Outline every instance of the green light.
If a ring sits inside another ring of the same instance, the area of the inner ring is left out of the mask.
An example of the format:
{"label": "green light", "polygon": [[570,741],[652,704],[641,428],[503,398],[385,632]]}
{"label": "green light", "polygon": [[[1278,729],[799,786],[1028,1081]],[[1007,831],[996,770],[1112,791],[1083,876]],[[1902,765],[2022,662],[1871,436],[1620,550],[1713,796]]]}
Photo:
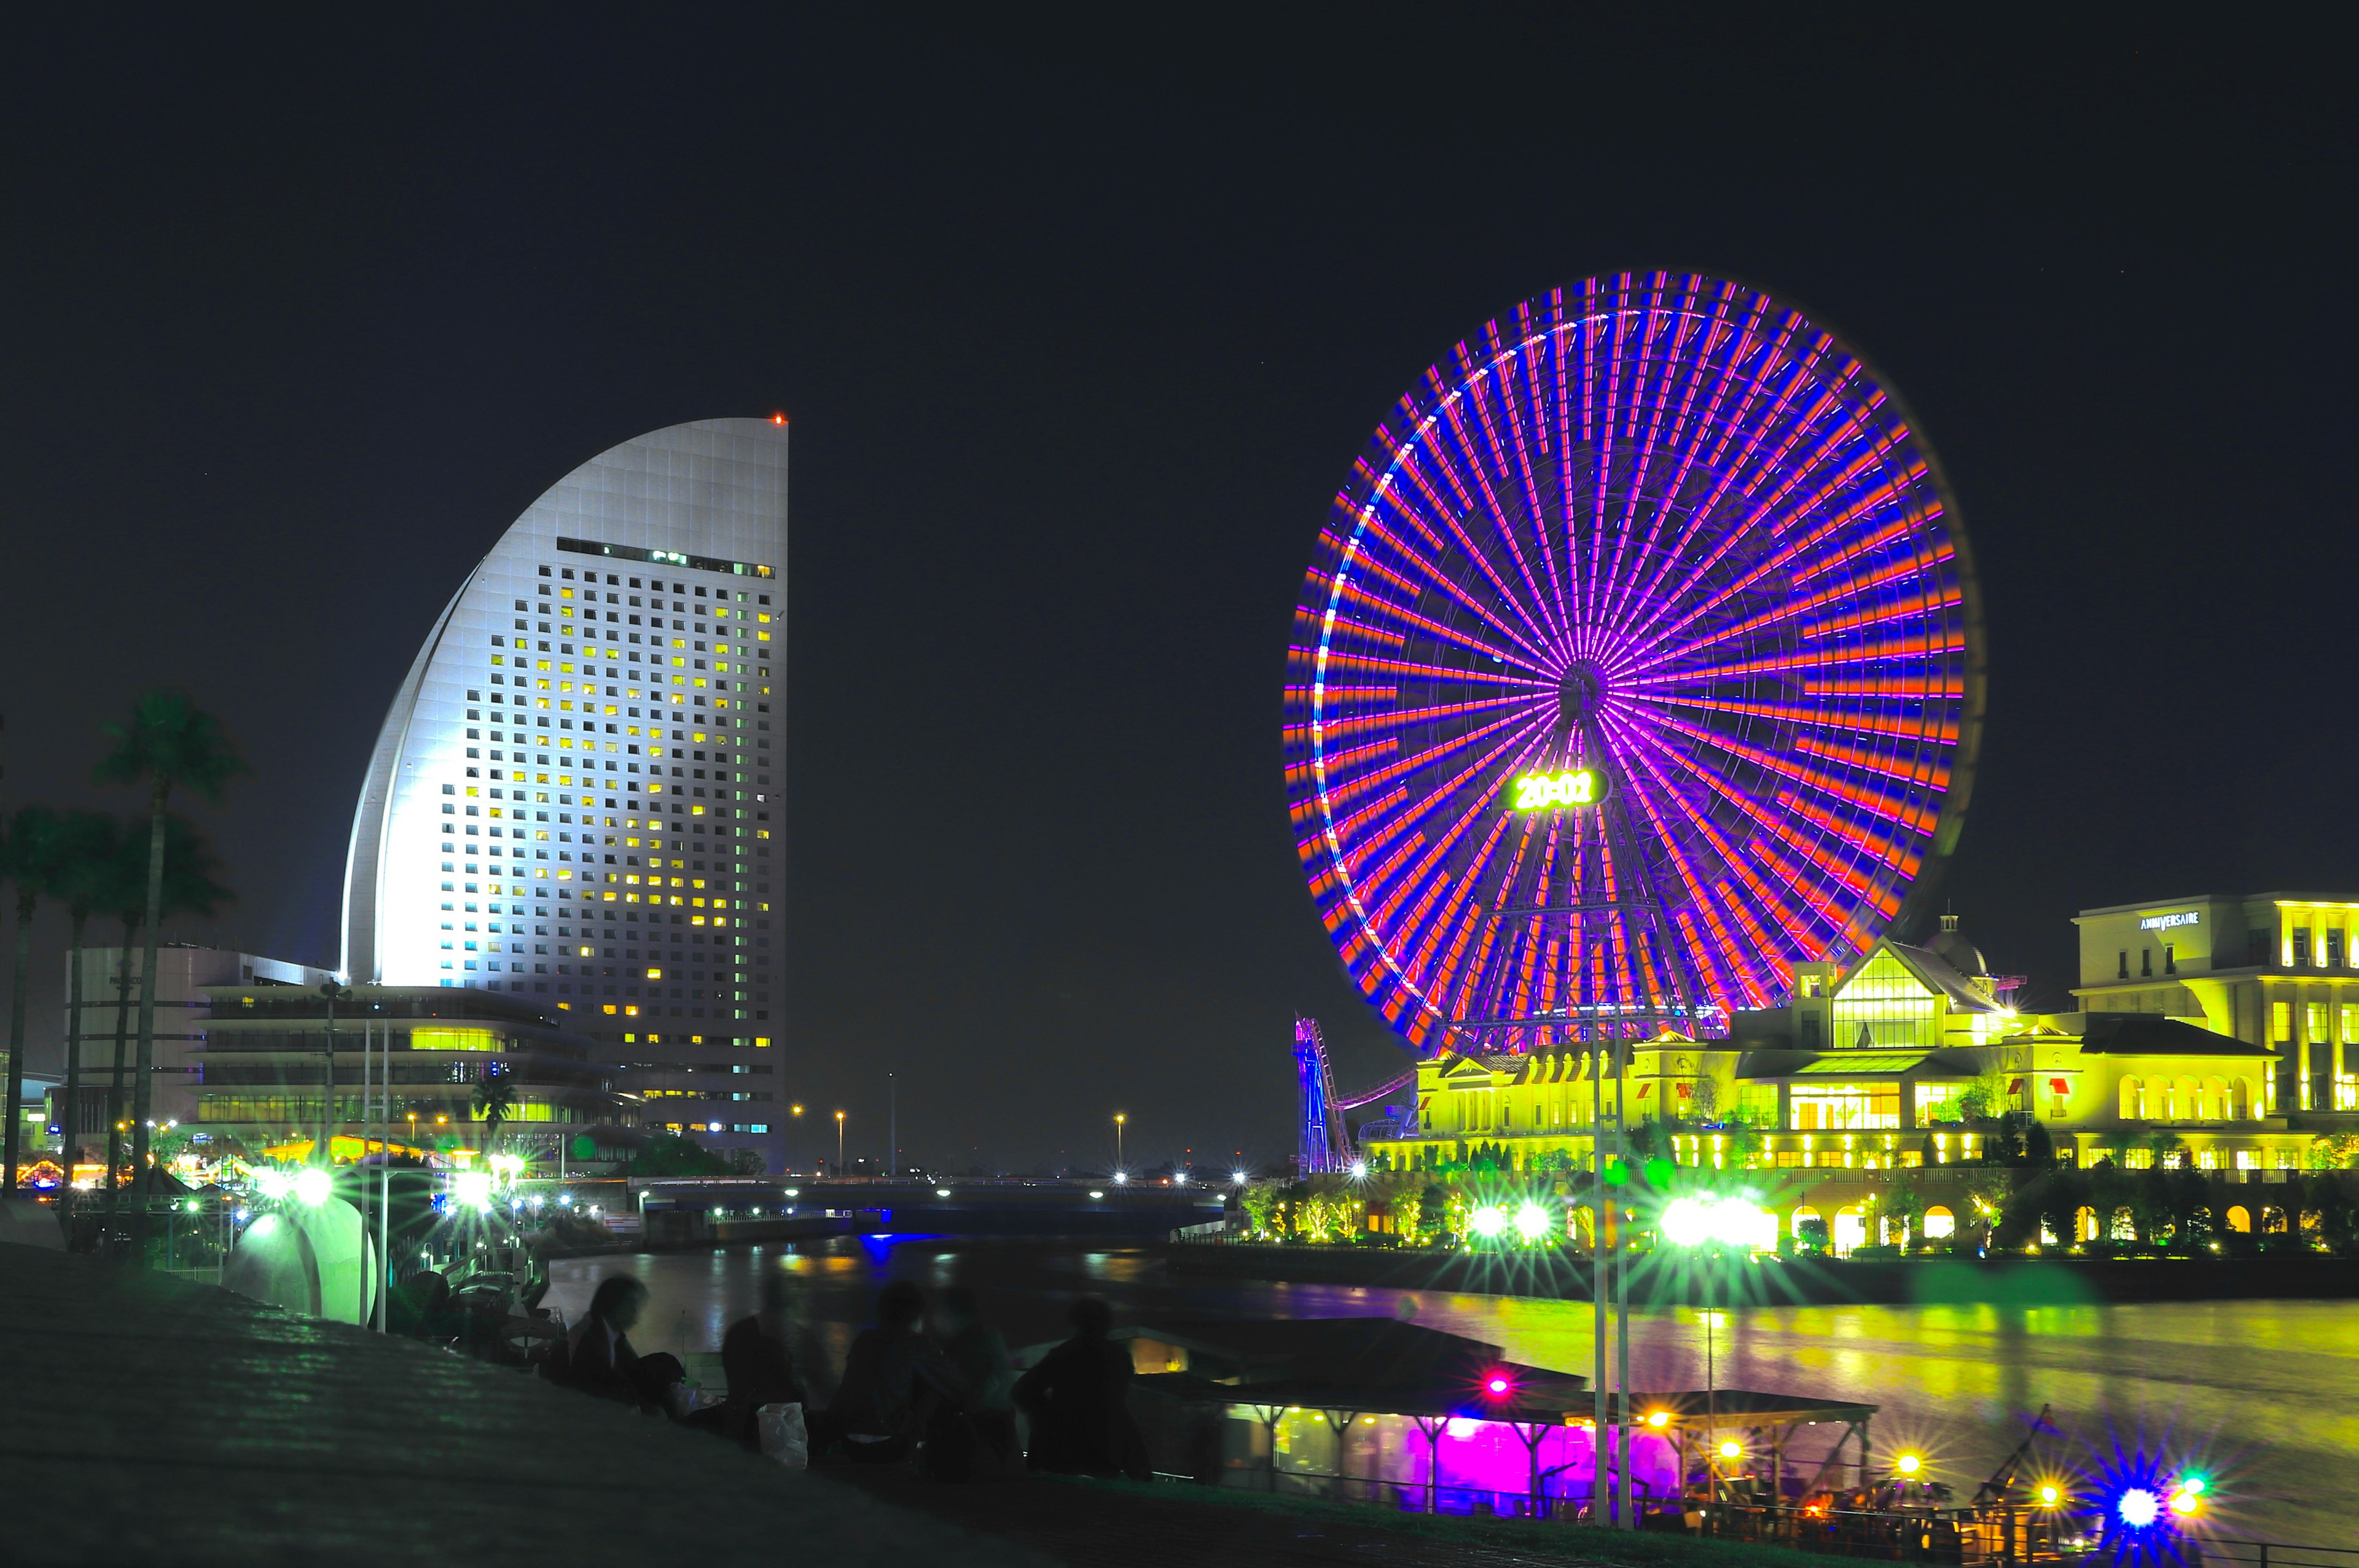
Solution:
{"label": "green light", "polygon": [[1511,781],[1511,810],[1519,812],[1587,807],[1601,805],[1612,792],[1608,777],[1603,770],[1593,766],[1579,766],[1554,774],[1536,773],[1523,775]]}
{"label": "green light", "polygon": [[1468,1217],[1469,1229],[1478,1238],[1495,1238],[1506,1231],[1509,1223],[1508,1214],[1504,1207],[1494,1205],[1485,1205],[1473,1209]]}
{"label": "green light", "polygon": [[1545,1207],[1535,1202],[1527,1201],[1517,1210],[1514,1218],[1514,1226],[1518,1237],[1527,1243],[1537,1243],[1545,1238],[1552,1227],[1549,1215]]}
{"label": "green light", "polygon": [[1620,1156],[1614,1156],[1606,1162],[1603,1179],[1607,1185],[1617,1187],[1628,1185],[1631,1178],[1631,1169]]}

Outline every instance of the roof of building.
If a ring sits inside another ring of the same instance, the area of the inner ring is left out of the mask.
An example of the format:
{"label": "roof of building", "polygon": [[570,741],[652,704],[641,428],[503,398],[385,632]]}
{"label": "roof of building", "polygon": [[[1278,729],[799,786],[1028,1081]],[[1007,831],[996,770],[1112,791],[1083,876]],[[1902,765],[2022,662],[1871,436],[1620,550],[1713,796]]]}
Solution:
{"label": "roof of building", "polygon": [[2174,1018],[2155,1014],[2131,1013],[2089,1013],[2080,1049],[2090,1054],[2275,1057],[2278,1053],[2270,1047],[2246,1043]]}
{"label": "roof of building", "polygon": [[1906,1072],[1924,1063],[1929,1054],[1856,1051],[1831,1052],[1796,1069],[1796,1076],[1812,1076],[1836,1074],[1897,1074]]}
{"label": "roof of building", "polygon": [[[1928,948],[1888,940],[1880,944],[1929,987],[1943,995],[1952,1011],[1999,1014],[2006,1011],[1973,983],[1943,956]],[[1854,974],[1874,957],[1875,947],[1851,973]]]}

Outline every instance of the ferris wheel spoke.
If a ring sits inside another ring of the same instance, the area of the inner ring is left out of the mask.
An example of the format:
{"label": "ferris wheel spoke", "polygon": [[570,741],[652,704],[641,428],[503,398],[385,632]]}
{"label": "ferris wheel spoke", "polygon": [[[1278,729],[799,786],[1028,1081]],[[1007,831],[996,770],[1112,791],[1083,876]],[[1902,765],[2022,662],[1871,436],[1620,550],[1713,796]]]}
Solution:
{"label": "ferris wheel spoke", "polygon": [[[1705,458],[1705,469],[1714,476],[1713,487],[1699,499],[1693,509],[1695,525],[1680,542],[1681,550],[1666,553],[1663,565],[1648,586],[1646,601],[1662,608],[1641,622],[1642,627],[1660,618],[1661,611],[1690,602],[1690,597],[1723,560],[1748,540],[1766,536],[1760,515],[1725,515],[1758,460],[1762,443],[1774,438],[1777,420],[1788,412],[1786,401],[1798,383],[1774,387],[1756,380],[1734,381],[1734,389],[1742,394],[1742,403],[1728,415],[1723,447]],[[1685,563],[1685,574],[1677,586],[1667,589],[1662,585],[1685,551],[1692,549],[1706,526],[1716,526],[1721,533],[1717,544]],[[1746,437],[1743,449],[1731,460],[1724,451],[1725,442],[1742,432]]]}
{"label": "ferris wheel spoke", "polygon": [[[1545,643],[1547,622],[1538,606],[1539,589],[1515,542],[1513,528],[1483,469],[1479,454],[1462,446],[1464,431],[1460,421],[1461,404],[1453,402],[1443,428],[1451,440],[1447,451],[1438,438],[1428,447],[1441,462],[1462,505],[1440,517],[1440,524],[1520,622],[1523,632],[1518,640],[1527,648]],[[1533,600],[1527,604],[1504,577],[1490,554],[1468,533],[1468,524],[1478,518],[1488,535],[1501,539]]]}
{"label": "ferris wheel spoke", "polygon": [[[1454,792],[1454,784],[1446,783],[1420,803],[1414,802],[1407,786],[1397,786],[1337,828],[1350,833],[1363,844],[1364,854],[1359,858],[1337,856],[1337,871],[1371,918],[1390,919],[1402,901],[1454,846],[1455,835],[1445,830],[1439,844],[1427,845],[1419,827],[1435,801]],[[1490,773],[1500,754],[1515,746],[1512,736],[1498,748],[1461,773],[1456,784]],[[1478,817],[1491,793],[1485,788],[1462,808],[1461,826]],[[1315,835],[1301,847],[1307,862],[1320,852],[1321,837]],[[1427,851],[1413,861],[1399,858],[1402,851],[1412,854],[1421,849]],[[1385,858],[1370,862],[1364,856],[1380,852]]]}
{"label": "ferris wheel spoke", "polygon": [[1666,718],[1662,725],[1700,746],[1709,747],[1827,797],[1841,807],[1862,812],[1897,827],[1930,837],[1938,821],[1938,807],[1912,795],[1901,795],[1860,784],[1825,767],[1808,767],[1730,735]]}
{"label": "ferris wheel spoke", "polygon": [[[1633,792],[1658,841],[1665,847],[1692,907],[1701,911],[1713,930],[1725,937],[1732,937],[1729,918],[1721,911],[1707,879],[1702,876],[1680,845],[1680,839],[1652,789],[1635,780]],[[1738,968],[1745,977],[1745,995],[1760,994],[1763,988],[1758,968],[1766,965],[1774,970],[1776,947],[1747,923],[1750,951],[1730,939],[1715,957]],[[1648,767],[1647,774],[1661,792],[1676,802],[1691,825],[1710,828],[1710,824],[1687,810],[1684,800],[1656,768]],[[1714,831],[1711,840],[1723,863],[1734,864]]]}
{"label": "ferris wheel spoke", "polygon": [[[1541,504],[1523,447],[1509,355],[1494,360],[1490,373],[1473,384],[1468,400],[1481,434],[1479,444],[1463,427],[1462,415],[1453,420],[1464,445],[1468,465],[1473,470],[1500,541],[1513,559],[1530,597],[1528,617],[1535,627],[1552,638],[1560,638],[1568,628],[1547,616],[1548,598],[1523,551],[1516,518],[1540,515]],[[1495,480],[1484,470],[1486,455],[1489,465],[1498,468],[1500,480],[1512,481],[1516,487],[1516,504],[1512,510],[1499,499]],[[1483,395],[1486,384],[1506,406],[1502,410],[1493,408],[1494,397]],[[1503,412],[1508,436],[1500,434]]]}
{"label": "ferris wheel spoke", "polygon": [[1516,662],[1536,669],[1546,666],[1549,655],[1545,645],[1530,637],[1527,626],[1511,623],[1466,590],[1435,562],[1409,546],[1395,531],[1386,528],[1371,514],[1364,518],[1363,529],[1383,542],[1389,554],[1405,568],[1414,571],[1419,581],[1378,563],[1375,568],[1408,593],[1429,589],[1445,596],[1498,633],[1502,641],[1494,646],[1474,639],[1465,640],[1465,646],[1495,658],[1514,657]]}
{"label": "ferris wheel spoke", "polygon": [[1472,635],[1449,623],[1418,613],[1414,609],[1371,591],[1364,580],[1371,575],[1415,600],[1424,588],[1364,551],[1358,558],[1359,579],[1341,572],[1323,580],[1322,589],[1337,604],[1347,600],[1386,622],[1383,635],[1394,637],[1406,636],[1397,628],[1408,625],[1454,643],[1466,651],[1505,661],[1506,649]]}

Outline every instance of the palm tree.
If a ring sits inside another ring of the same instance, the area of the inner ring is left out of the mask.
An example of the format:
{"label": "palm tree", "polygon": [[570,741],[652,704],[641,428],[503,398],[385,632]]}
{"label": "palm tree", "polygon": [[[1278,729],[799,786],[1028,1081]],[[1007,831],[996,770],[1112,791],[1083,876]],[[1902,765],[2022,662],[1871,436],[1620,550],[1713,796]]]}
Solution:
{"label": "palm tree", "polygon": [[71,1184],[77,1158],[80,1112],[79,1098],[84,1001],[83,954],[88,920],[94,908],[114,899],[111,885],[120,854],[122,827],[116,818],[101,813],[74,810],[61,819],[60,876],[55,895],[66,904],[71,923],[68,1036],[62,1116],[62,1159],[66,1181]]}
{"label": "palm tree", "polygon": [[[125,931],[115,987],[115,1038],[108,1106],[108,1192],[114,1193],[122,1162],[119,1135],[125,1121],[132,942],[146,922],[147,873],[151,859],[147,825],[132,823],[118,835],[114,858],[97,873],[103,891],[96,902],[121,920]],[[167,918],[179,913],[207,916],[235,895],[215,880],[217,865],[194,827],[185,817],[166,818],[162,912]],[[143,1112],[147,1102],[144,1089],[137,1097]]]}
{"label": "palm tree", "polygon": [[18,1171],[22,1129],[23,1070],[32,925],[38,899],[54,892],[58,881],[60,827],[57,814],[46,806],[27,806],[17,808],[0,841],[0,871],[16,885],[17,924],[9,1047],[5,1095],[5,1133],[0,1135],[0,1199],[13,1200],[18,1196]]}
{"label": "palm tree", "polygon": [[148,784],[150,827],[136,1079],[133,1120],[133,1168],[135,1174],[145,1170],[149,1139],[157,953],[163,914],[167,807],[171,789],[183,783],[208,799],[218,799],[231,778],[250,771],[217,719],[195,708],[185,692],[167,688],[148,691],[138,699],[128,721],[105,727],[118,745],[96,768],[103,782]]}
{"label": "palm tree", "polygon": [[484,1142],[486,1152],[495,1141],[500,1124],[509,1117],[515,1106],[516,1089],[506,1076],[488,1073],[477,1085],[471,1099],[476,1118],[487,1124]]}

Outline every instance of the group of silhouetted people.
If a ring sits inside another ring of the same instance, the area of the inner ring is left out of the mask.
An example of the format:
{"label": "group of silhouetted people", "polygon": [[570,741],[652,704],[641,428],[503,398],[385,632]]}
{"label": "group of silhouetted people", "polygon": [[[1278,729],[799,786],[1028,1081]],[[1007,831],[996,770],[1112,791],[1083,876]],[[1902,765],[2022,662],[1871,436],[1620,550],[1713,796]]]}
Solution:
{"label": "group of silhouetted people", "polygon": [[720,1404],[694,1409],[685,1392],[683,1365],[669,1353],[639,1357],[627,1339],[647,1302],[647,1289],[632,1276],[603,1279],[586,1313],[543,1364],[546,1376],[568,1387],[678,1418],[760,1450],[762,1409],[788,1403],[804,1408],[810,1462],[914,1463],[926,1473],[945,1481],[998,1478],[1031,1469],[1071,1475],[1147,1476],[1144,1442],[1126,1404],[1134,1368],[1127,1346],[1111,1340],[1112,1314],[1104,1302],[1090,1297],[1075,1302],[1067,1316],[1074,1333],[1018,1377],[1001,1336],[984,1322],[973,1292],[955,1285],[939,1292],[929,1320],[926,1294],[908,1281],[890,1282],[878,1296],[875,1322],[854,1337],[831,1401],[815,1412],[797,1366],[783,1296],[774,1293],[762,1314],[731,1324],[721,1345],[727,1395]]}

